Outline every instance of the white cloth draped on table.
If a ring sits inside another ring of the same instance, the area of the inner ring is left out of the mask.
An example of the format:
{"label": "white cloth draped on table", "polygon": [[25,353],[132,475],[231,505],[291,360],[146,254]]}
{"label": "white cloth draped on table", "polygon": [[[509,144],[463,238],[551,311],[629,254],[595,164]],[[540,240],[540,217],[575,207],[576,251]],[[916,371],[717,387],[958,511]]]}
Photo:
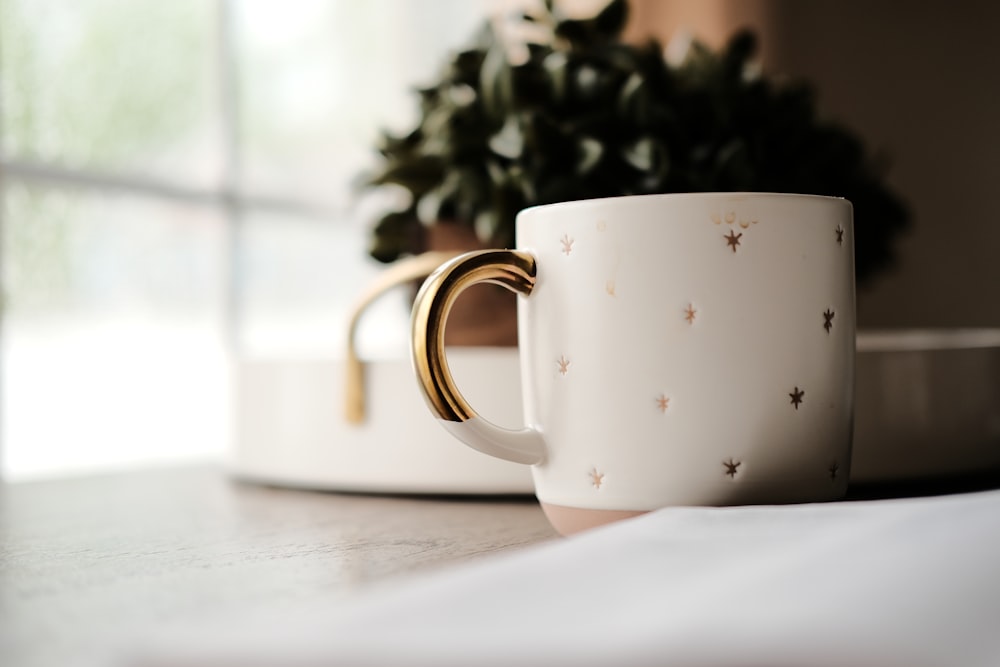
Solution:
{"label": "white cloth draped on table", "polygon": [[575,665],[622,665],[915,666],[1000,665],[1000,490],[951,496],[774,507],[670,508],[583,534],[380,587],[345,605],[343,599],[275,619],[231,619],[149,648],[137,664],[182,667],[366,665]]}

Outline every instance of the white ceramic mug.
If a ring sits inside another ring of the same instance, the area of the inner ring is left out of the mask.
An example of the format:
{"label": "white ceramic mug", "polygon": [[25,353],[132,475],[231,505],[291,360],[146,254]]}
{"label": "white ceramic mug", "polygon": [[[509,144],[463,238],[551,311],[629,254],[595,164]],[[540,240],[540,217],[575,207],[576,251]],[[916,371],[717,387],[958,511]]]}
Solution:
{"label": "white ceramic mug", "polygon": [[[718,505],[817,501],[838,498],[847,488],[852,428],[855,334],[852,206],[846,199],[802,195],[750,193],[698,193],[622,197],[561,203],[527,209],[517,216],[518,249],[472,252],[448,262],[428,278],[416,300],[413,317],[413,362],[428,404],[457,439],[484,453],[533,466],[536,493],[553,525],[563,534],[670,505]],[[480,281],[501,284],[523,295],[519,300],[519,340],[526,427],[518,432],[501,428],[478,416],[451,381],[442,336],[451,304],[463,289]]]}

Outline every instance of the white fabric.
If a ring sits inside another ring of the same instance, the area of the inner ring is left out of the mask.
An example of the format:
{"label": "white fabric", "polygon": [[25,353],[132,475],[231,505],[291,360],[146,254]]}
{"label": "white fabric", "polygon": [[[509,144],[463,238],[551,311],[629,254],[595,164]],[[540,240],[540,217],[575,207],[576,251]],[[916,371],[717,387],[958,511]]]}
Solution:
{"label": "white fabric", "polygon": [[575,665],[620,665],[917,666],[1000,665],[1000,491],[943,497],[774,507],[671,508],[566,539],[420,577],[405,585],[379,590],[345,607],[343,601],[270,625],[258,621],[230,627],[230,637],[205,627],[199,640],[142,662],[146,665],[223,665],[300,667],[326,665]]}

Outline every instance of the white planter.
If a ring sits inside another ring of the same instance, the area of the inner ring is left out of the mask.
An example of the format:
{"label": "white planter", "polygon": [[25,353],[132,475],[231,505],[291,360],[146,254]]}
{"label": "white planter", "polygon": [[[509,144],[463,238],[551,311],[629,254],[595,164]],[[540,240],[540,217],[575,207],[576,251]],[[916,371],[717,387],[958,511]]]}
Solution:
{"label": "white planter", "polygon": [[857,342],[855,438],[850,481],[858,483],[945,477],[1000,469],[1000,330],[905,330],[893,332],[866,332],[859,334]]}
{"label": "white planter", "polygon": [[[299,361],[262,360],[242,362],[238,367],[235,437],[230,469],[240,477],[273,484],[341,491],[417,494],[531,494],[533,490],[530,468],[476,453],[450,436],[432,415],[419,392],[408,357],[365,363],[367,413],[363,422],[354,425],[346,416],[347,363],[328,359]],[[498,424],[515,427],[521,424],[520,379],[516,348],[453,348],[448,354],[452,370],[467,396]]]}
{"label": "white planter", "polygon": [[[264,483],[338,491],[414,494],[532,494],[530,469],[476,453],[453,439],[432,417],[419,394],[407,357],[366,363],[368,413],[363,424],[350,424],[345,417],[345,362],[332,360],[249,360],[238,365],[234,447],[230,463],[234,475]],[[968,474],[1000,468],[1000,330],[940,331],[865,332],[858,335],[856,412],[851,482],[872,483]],[[451,368],[464,394],[487,418],[512,428],[521,426],[520,386],[517,350],[504,348],[454,348],[448,352]]]}

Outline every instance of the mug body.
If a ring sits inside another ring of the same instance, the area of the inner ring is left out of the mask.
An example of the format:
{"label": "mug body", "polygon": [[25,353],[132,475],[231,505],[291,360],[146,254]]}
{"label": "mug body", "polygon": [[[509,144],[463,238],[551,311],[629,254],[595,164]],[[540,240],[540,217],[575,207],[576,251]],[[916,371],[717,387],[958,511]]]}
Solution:
{"label": "mug body", "polygon": [[546,459],[532,467],[537,495],[549,513],[597,510],[625,515],[671,505],[713,505],[818,501],[842,496],[848,480],[852,427],[855,327],[852,206],[846,200],[819,196],[749,193],[696,193],[623,197],[546,205],[521,211],[517,224],[518,248],[537,258],[537,278],[532,295],[518,300],[524,411],[529,427],[542,433]]}

